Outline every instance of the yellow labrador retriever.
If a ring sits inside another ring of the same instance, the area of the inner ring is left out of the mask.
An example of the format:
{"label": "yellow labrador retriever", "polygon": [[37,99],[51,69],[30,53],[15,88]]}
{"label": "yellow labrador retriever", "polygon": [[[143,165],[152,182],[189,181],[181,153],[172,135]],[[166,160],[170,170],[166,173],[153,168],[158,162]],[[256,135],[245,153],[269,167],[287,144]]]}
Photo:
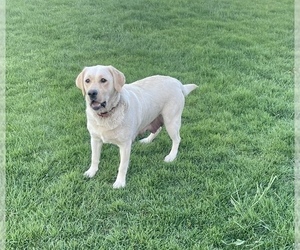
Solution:
{"label": "yellow labrador retriever", "polygon": [[164,158],[165,162],[170,162],[174,160],[177,154],[180,141],[181,140],[179,132],[181,124],[181,116],[184,106],[185,97],[198,86],[194,84],[181,85],[181,82],[174,78],[166,76],[152,76],[135,82],[131,84],[125,84],[125,77],[121,72],[112,66],[99,66],[86,67],[78,76],[76,80],[76,86],[82,90],[86,103],[87,127],[91,137],[91,148],[92,152],[90,168],[86,171],[84,175],[91,178],[97,173],[100,158],[101,148],[104,143],[109,143],[116,144],[120,150],[120,163],[116,180],[112,187],[117,188],[125,187],[126,181],[126,175],[129,163],[132,143],[138,134],[147,130],[152,133],[140,142],[147,143],[151,142],[161,130],[161,126],[164,124],[169,135],[172,140],[172,147],[170,153]]}

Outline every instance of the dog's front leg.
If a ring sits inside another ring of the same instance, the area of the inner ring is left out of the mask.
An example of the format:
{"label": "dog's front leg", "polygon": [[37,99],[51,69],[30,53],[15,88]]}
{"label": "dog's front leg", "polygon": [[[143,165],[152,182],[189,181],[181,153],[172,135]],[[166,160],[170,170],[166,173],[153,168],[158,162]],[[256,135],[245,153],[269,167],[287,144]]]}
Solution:
{"label": "dog's front leg", "polygon": [[118,174],[115,183],[113,184],[113,188],[120,188],[125,187],[126,183],[126,175],[129,164],[131,148],[131,141],[120,145],[119,144],[120,154],[120,163],[118,171]]}
{"label": "dog's front leg", "polygon": [[92,152],[91,161],[91,165],[89,169],[84,173],[85,176],[91,178],[95,175],[98,170],[98,167],[100,159],[101,150],[103,143],[101,139],[93,137],[91,137],[91,148]]}

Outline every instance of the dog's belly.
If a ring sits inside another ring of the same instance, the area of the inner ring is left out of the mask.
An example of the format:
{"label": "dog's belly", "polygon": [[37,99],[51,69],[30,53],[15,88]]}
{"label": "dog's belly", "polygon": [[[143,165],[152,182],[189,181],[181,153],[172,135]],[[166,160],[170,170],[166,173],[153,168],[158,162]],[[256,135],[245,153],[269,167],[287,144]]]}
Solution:
{"label": "dog's belly", "polygon": [[163,124],[163,119],[162,115],[160,115],[156,118],[148,125],[140,131],[139,130],[139,134],[143,134],[146,131],[150,131],[151,133],[155,133]]}

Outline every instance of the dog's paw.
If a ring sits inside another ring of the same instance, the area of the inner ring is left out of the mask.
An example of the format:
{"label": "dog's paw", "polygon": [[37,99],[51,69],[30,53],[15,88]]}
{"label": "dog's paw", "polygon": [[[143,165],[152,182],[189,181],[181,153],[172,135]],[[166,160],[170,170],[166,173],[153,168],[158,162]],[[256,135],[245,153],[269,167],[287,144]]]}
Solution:
{"label": "dog's paw", "polygon": [[170,154],[166,156],[164,160],[166,162],[171,162],[176,158],[176,154],[175,156],[171,154]]}
{"label": "dog's paw", "polygon": [[90,178],[94,177],[97,171],[97,169],[91,169],[91,168],[87,170],[84,174],[85,177]]}
{"label": "dog's paw", "polygon": [[148,138],[150,137],[146,137],[146,138],[140,140],[139,142],[145,144],[149,143],[152,141]]}
{"label": "dog's paw", "polygon": [[124,188],[126,186],[126,182],[124,181],[119,181],[117,179],[113,185],[114,190],[115,189]]}

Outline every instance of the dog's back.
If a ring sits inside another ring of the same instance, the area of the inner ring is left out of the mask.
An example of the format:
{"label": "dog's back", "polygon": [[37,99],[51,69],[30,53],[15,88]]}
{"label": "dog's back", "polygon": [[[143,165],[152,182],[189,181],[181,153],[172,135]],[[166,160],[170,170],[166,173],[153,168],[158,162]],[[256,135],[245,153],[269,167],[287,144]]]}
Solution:
{"label": "dog's back", "polygon": [[151,76],[137,81],[130,84],[126,84],[125,83],[124,88],[137,94],[156,96],[159,98],[163,98],[164,96],[168,96],[172,95],[176,97],[181,93],[185,96],[186,96],[192,91],[198,87],[197,85],[193,84],[187,84],[183,85],[180,81],[175,78],[168,76],[154,75],[156,76]]}

